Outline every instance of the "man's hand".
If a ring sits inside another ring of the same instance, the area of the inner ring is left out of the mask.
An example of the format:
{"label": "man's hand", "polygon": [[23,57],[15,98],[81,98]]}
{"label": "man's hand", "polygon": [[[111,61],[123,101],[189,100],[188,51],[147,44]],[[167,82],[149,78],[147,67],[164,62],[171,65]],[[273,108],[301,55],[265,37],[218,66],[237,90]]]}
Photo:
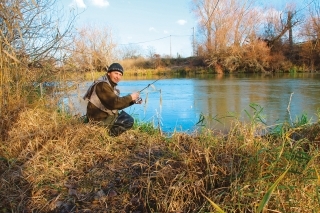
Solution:
{"label": "man's hand", "polygon": [[142,100],[139,96],[140,96],[140,93],[139,92],[135,92],[131,94],[132,100],[137,104],[141,104]]}

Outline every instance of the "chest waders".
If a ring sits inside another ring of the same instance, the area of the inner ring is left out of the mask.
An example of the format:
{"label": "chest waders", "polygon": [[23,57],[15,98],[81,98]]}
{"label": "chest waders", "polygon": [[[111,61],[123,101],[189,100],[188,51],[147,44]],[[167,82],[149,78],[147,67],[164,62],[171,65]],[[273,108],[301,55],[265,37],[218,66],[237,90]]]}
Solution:
{"label": "chest waders", "polygon": [[113,136],[117,136],[121,134],[127,130],[131,129],[134,123],[134,121],[133,117],[128,114],[124,111],[122,110],[117,117],[115,121],[110,129],[110,135]]}

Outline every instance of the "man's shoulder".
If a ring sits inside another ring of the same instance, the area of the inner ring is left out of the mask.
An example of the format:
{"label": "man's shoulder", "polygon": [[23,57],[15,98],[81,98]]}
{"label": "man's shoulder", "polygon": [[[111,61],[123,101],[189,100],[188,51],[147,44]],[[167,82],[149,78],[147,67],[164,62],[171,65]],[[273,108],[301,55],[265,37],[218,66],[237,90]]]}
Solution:
{"label": "man's shoulder", "polygon": [[102,76],[97,79],[93,81],[95,82],[93,83],[107,82],[108,82],[108,80],[106,76]]}
{"label": "man's shoulder", "polygon": [[96,85],[96,89],[101,90],[108,90],[113,91],[113,90],[112,86],[108,83],[103,81],[99,82],[97,82]]}

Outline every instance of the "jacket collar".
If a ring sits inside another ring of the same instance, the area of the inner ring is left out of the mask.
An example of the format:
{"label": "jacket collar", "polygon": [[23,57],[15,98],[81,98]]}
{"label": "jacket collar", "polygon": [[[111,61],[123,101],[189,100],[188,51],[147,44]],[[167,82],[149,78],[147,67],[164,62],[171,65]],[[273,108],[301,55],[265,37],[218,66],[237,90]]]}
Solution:
{"label": "jacket collar", "polygon": [[115,83],[110,79],[109,75],[106,74],[106,76],[108,80],[112,87],[116,87],[118,85]]}

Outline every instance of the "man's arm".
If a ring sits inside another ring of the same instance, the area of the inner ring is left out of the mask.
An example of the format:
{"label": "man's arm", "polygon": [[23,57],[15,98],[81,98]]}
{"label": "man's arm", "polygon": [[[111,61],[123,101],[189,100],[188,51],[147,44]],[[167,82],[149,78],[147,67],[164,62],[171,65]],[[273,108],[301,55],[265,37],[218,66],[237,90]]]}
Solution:
{"label": "man's arm", "polygon": [[132,105],[134,103],[130,94],[122,97],[117,96],[114,92],[112,87],[107,83],[103,82],[101,82],[96,85],[96,92],[102,104],[107,108],[111,110],[116,109],[120,110]]}

